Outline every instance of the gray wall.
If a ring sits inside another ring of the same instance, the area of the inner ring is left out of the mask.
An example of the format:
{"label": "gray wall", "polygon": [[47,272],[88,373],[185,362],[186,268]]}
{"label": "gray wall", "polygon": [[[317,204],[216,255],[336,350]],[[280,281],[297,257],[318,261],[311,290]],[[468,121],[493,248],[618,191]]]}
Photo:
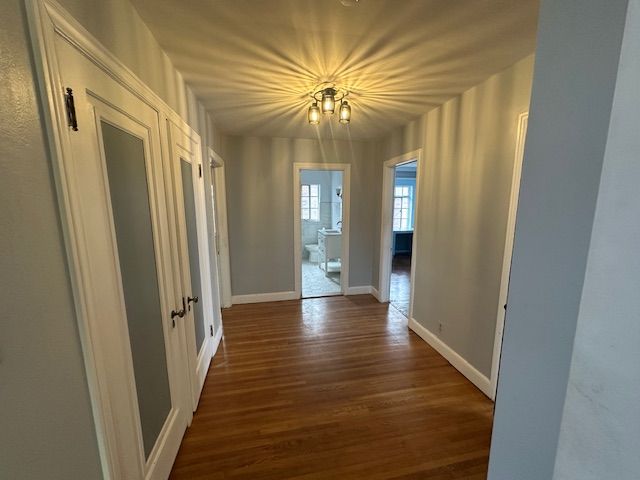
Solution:
{"label": "gray wall", "polygon": [[[552,478],[577,320],[582,303],[587,309],[581,317],[582,329],[569,407],[566,441],[574,444],[558,466],[559,478],[635,478],[610,471],[601,476],[579,475],[608,453],[593,446],[611,447],[610,437],[595,438],[599,429],[605,429],[608,407],[615,418],[622,404],[615,400],[616,392],[606,392],[610,384],[601,383],[611,370],[611,355],[620,355],[614,367],[623,372],[637,371],[638,349],[620,338],[619,353],[610,336],[637,335],[637,328],[627,331],[619,320],[628,314],[638,322],[637,289],[624,282],[629,278],[637,285],[637,240],[615,239],[607,228],[630,228],[624,233],[637,234],[637,207],[638,151],[633,157],[615,158],[621,144],[612,146],[611,171],[605,173],[601,217],[596,220],[592,262],[587,260],[614,92],[627,0],[547,0],[542,3],[531,107],[521,185],[513,259],[491,451],[489,475],[490,480],[539,480]],[[575,415],[586,402],[594,403],[586,412],[598,414],[579,419],[593,427],[594,438],[586,438],[583,431],[574,429]],[[621,111],[632,123],[620,127],[626,143],[637,134],[637,111]],[[568,458],[579,451],[584,466],[569,475]],[[637,62],[632,85],[624,84],[632,93],[620,102],[629,102],[634,95],[637,107]],[[614,260],[617,267],[628,261],[620,273],[605,268],[606,259]],[[624,382],[614,382],[626,398],[634,387]],[[606,285],[619,274],[617,285],[626,285],[624,290],[611,290],[615,285]],[[585,367],[595,367],[587,373],[593,380],[581,384]],[[610,196],[619,185],[621,198]],[[628,143],[623,151],[629,156],[632,144]],[[586,267],[588,272],[584,293],[583,284]],[[613,253],[620,246],[622,258]],[[617,216],[604,218],[615,209]],[[634,445],[618,445],[626,450]],[[637,398],[635,416],[637,426]]]}
{"label": "gray wall", "polygon": [[232,286],[233,295],[238,295],[290,291],[294,291],[293,218],[293,162],[351,163],[350,281],[350,286],[372,285],[372,265],[376,211],[380,202],[381,170],[375,142],[320,141],[304,139],[239,137],[231,136],[224,139],[223,155],[226,162],[226,170]]}
{"label": "gray wall", "polygon": [[528,110],[534,56],[530,56],[432,111],[388,137],[385,160],[419,148],[423,148],[423,169],[418,202],[415,288],[417,292],[413,313],[415,320],[439,338],[485,376],[490,375],[510,193],[515,154],[518,118],[519,114]]}
{"label": "gray wall", "polygon": [[[36,93],[34,75],[23,2],[19,0],[0,1],[0,103],[0,158],[2,174],[0,178],[0,242],[2,254],[0,288],[4,309],[0,350],[0,478],[42,479],[101,478],[100,462],[65,256],[54,186]],[[130,4],[125,0],[60,0],[60,3],[215,147],[220,136],[200,105]]]}
{"label": "gray wall", "polygon": [[640,238],[640,139],[638,133],[638,113],[640,109],[640,0],[630,0],[629,7],[605,153],[583,287],[555,466],[554,480],[569,480],[631,479],[640,476],[640,351],[640,258],[638,249]]}
{"label": "gray wall", "polygon": [[36,96],[22,0],[5,0],[0,3],[0,173],[0,240],[1,264],[0,287],[2,309],[0,347],[0,479],[101,479],[101,470],[87,384],[78,334],[50,166]]}

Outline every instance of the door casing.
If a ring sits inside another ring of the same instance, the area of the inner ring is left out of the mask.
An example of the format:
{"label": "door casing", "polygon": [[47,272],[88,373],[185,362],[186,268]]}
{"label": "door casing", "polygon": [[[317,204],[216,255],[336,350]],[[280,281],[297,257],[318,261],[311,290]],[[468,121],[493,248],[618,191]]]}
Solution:
{"label": "door casing", "polygon": [[499,370],[499,365],[501,353],[507,302],[509,281],[515,233],[517,209],[519,197],[520,184],[529,112],[520,113],[518,120],[516,146],[509,207],[503,260],[501,271],[501,279],[497,312],[497,316],[490,381],[490,398],[494,401],[496,396]]}
{"label": "door casing", "polygon": [[214,185],[214,218],[217,238],[215,239],[218,258],[217,267],[220,290],[220,299],[221,307],[226,308],[232,306],[229,242],[227,213],[225,167],[223,158],[210,147],[208,149],[209,165],[212,171],[211,180]]}
{"label": "door casing", "polygon": [[414,216],[410,281],[410,296],[409,319],[412,319],[414,299],[415,267],[418,254],[417,248],[419,208],[420,202],[420,188],[423,171],[422,149],[418,149],[385,161],[383,165],[383,174],[381,216],[380,251],[380,259],[378,288],[379,302],[384,303],[389,302],[390,292],[390,281],[392,265],[393,203],[393,192],[396,166],[417,161],[415,196],[414,203]]}

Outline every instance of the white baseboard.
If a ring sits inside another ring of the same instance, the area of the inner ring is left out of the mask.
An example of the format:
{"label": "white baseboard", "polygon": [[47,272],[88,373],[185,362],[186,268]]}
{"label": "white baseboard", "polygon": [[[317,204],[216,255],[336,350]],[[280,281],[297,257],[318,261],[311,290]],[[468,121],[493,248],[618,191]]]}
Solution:
{"label": "white baseboard", "polygon": [[369,285],[370,286],[362,286],[348,287],[348,288],[345,294],[348,295],[357,295],[372,294],[373,287]]}
{"label": "white baseboard", "polygon": [[371,289],[371,293],[380,303],[380,295],[378,289],[372,286]]}
{"label": "white baseboard", "polygon": [[211,356],[213,359],[213,357],[216,353],[221,341],[223,334],[223,329],[222,324],[218,329],[214,337],[213,341],[212,352]]}
{"label": "white baseboard", "polygon": [[232,304],[240,304],[259,303],[299,299],[299,295],[294,291],[285,291],[283,292],[278,292],[254,294],[240,295],[232,295]]}
{"label": "white baseboard", "polygon": [[440,354],[455,368],[459,371],[489,398],[491,398],[491,389],[490,380],[441,340],[419,323],[415,319],[411,318],[408,323],[409,328],[412,330]]}

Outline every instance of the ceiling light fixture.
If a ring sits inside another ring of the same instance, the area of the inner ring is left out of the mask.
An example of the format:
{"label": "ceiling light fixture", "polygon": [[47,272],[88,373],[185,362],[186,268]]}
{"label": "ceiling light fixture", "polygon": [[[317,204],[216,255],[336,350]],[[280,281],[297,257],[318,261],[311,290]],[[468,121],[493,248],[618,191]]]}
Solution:
{"label": "ceiling light fixture", "polygon": [[344,124],[348,124],[350,122],[351,114],[351,108],[347,101],[346,100],[342,100],[339,111],[339,122]]}
{"label": "ceiling light fixture", "polygon": [[309,124],[314,125],[316,125],[320,123],[320,110],[317,104],[318,103],[314,101],[314,103],[309,107],[308,114],[308,120]]}
{"label": "ceiling light fixture", "polygon": [[350,93],[345,89],[337,87],[333,84],[325,84],[320,85],[315,92],[310,95],[313,100],[312,104],[308,109],[308,123],[312,125],[318,125],[320,122],[320,113],[331,115],[335,113],[336,103],[339,102],[339,122],[343,124],[350,124],[351,116],[351,107],[345,99]]}

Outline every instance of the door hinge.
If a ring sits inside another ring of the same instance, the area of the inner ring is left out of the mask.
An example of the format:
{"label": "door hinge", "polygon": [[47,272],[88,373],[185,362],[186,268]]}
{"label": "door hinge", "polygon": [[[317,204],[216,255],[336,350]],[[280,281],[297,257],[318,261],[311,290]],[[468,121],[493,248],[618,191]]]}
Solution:
{"label": "door hinge", "polygon": [[78,131],[77,121],[76,114],[73,92],[71,88],[66,88],[66,93],[64,94],[65,100],[65,105],[66,109],[68,126],[74,131]]}
{"label": "door hinge", "polygon": [[213,326],[211,324],[210,327],[210,336],[214,336]]}
{"label": "door hinge", "polygon": [[202,165],[200,164],[198,165],[199,169],[199,177],[202,178]]}

